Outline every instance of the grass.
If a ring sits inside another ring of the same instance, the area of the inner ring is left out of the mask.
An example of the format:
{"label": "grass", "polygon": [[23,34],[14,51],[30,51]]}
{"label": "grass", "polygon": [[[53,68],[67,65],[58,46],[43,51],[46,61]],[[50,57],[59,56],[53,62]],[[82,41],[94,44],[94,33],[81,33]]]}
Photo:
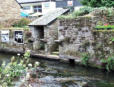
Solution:
{"label": "grass", "polygon": [[12,29],[17,30],[29,30],[29,27],[27,26],[23,26],[25,27],[10,27],[6,28],[4,27],[0,28],[0,29],[5,30],[9,29],[10,30],[14,30]]}
{"label": "grass", "polygon": [[12,29],[20,29],[29,30],[29,27],[28,26],[24,26],[22,27],[12,27]]}

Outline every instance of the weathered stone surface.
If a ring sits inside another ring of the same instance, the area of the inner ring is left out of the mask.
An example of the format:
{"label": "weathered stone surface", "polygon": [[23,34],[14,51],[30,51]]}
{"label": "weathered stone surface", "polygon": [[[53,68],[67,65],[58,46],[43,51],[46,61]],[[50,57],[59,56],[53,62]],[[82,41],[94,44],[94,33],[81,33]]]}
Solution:
{"label": "weathered stone surface", "polygon": [[[103,24],[107,23],[107,18],[105,21],[103,17],[100,17],[104,15],[106,14],[101,12],[103,11],[100,12],[102,13],[99,13],[99,12],[95,14],[97,16],[95,17],[79,17],[76,19],[61,19],[59,23],[60,23],[59,30],[59,39],[64,38],[62,42],[60,43],[63,45],[60,45],[59,53],[61,58],[69,58],[70,60],[71,56],[73,59],[77,59],[81,58],[83,53],[88,53],[90,54],[90,58],[93,59],[95,60],[93,61],[100,61],[100,59],[104,58],[108,58],[114,54],[114,45],[112,41],[111,40],[112,36],[114,39],[114,31],[107,30],[105,31],[102,30],[100,31],[95,30],[94,28],[97,24],[98,22],[102,22]],[[65,38],[69,37],[69,40]],[[98,14],[102,14],[99,16]],[[112,18],[114,18],[113,16]]]}
{"label": "weathered stone surface", "polygon": [[[9,30],[9,42],[2,42],[2,41],[0,38],[0,51],[8,52],[13,53],[19,53],[17,52],[22,53],[27,49],[31,49],[32,51],[33,47],[33,44],[30,42],[28,42],[29,38],[32,38],[30,37],[26,37],[26,33],[29,32],[27,30],[19,29],[10,29],[6,28],[8,29],[1,29],[0,32],[1,33],[1,31],[5,30]],[[23,31],[23,38],[24,42],[22,43],[21,44],[16,42],[14,38],[15,38],[14,33],[15,35],[15,31]],[[0,36],[1,39],[1,35]]]}
{"label": "weathered stone surface", "polygon": [[[42,50],[46,53],[44,54],[49,54],[53,52],[53,51],[57,49],[57,44],[56,46],[55,40],[57,40],[58,36],[58,28],[57,30],[58,26],[58,21],[54,21],[53,23],[45,26],[37,26],[39,27],[34,26],[30,26],[30,27],[32,34],[32,35],[35,40],[33,44],[33,46],[34,50],[38,50],[37,51],[41,50],[40,47],[41,49],[40,45],[43,44],[44,44],[44,48],[46,48]],[[41,33],[43,33],[42,37],[43,35],[42,39],[40,35],[41,35]],[[41,30],[43,31],[40,31]]]}
{"label": "weathered stone surface", "polygon": [[3,26],[10,26],[12,23],[13,22],[18,19],[20,18],[20,7],[18,3],[17,4],[16,0],[0,0],[0,25]]}

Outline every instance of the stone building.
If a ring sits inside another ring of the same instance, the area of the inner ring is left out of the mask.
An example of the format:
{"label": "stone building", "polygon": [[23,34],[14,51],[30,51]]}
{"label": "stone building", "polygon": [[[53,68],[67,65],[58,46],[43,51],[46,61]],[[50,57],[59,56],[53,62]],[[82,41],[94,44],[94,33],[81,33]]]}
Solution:
{"label": "stone building", "polygon": [[3,26],[10,26],[13,22],[14,21],[20,18],[20,5],[15,1],[17,0],[0,0],[0,25]]}
{"label": "stone building", "polygon": [[61,15],[68,12],[68,9],[57,9],[52,12],[48,13],[48,16],[47,14],[37,19],[31,23],[30,22],[29,26],[32,32],[32,35],[34,39],[33,46],[34,50],[42,50],[47,54],[49,54],[58,49],[58,47],[55,42],[56,39],[57,41],[58,37],[58,23],[56,19]]}

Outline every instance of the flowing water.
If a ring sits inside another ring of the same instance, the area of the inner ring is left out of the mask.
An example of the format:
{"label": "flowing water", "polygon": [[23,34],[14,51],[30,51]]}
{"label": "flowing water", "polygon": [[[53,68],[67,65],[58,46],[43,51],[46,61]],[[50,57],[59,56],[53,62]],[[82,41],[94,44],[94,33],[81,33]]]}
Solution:
{"label": "flowing water", "polygon": [[[89,67],[87,68],[82,66],[78,66],[76,65],[72,66],[67,63],[65,63],[58,61],[52,61],[46,60],[39,58],[31,58],[32,62],[37,61],[39,61],[40,62],[39,73],[38,73],[42,79],[49,80],[47,81],[54,79],[52,78],[57,78],[61,80],[61,78],[68,79],[68,78],[73,79],[73,80],[65,82],[59,83],[59,85],[54,83],[55,82],[51,82],[54,84],[52,85],[53,84],[46,86],[43,87],[81,87],[82,86],[77,86],[77,85],[80,81],[81,83],[86,82],[88,83],[88,86],[85,87],[114,87],[114,72],[111,72],[109,73],[105,71],[97,69],[94,69]],[[3,61],[9,62],[12,55],[4,54],[0,54],[0,64],[2,60]],[[40,86],[42,87],[44,86]]]}

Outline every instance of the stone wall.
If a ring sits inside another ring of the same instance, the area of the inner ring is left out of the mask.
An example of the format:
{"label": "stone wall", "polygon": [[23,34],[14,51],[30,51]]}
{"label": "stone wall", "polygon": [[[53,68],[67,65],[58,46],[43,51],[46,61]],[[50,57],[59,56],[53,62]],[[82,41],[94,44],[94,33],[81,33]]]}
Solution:
{"label": "stone wall", "polygon": [[[21,29],[0,29],[0,51],[11,52],[23,52],[28,49],[31,49],[32,51],[33,47],[33,46],[31,42],[29,41],[31,40],[30,31]],[[18,43],[15,41],[15,37],[14,32],[17,31],[23,31],[23,43]],[[9,42],[2,42],[1,37],[1,31],[5,31],[8,30],[9,32]]]}
{"label": "stone wall", "polygon": [[103,10],[101,9],[97,9],[90,13],[91,16],[92,14],[95,18],[93,22],[95,23],[93,24],[100,25],[107,24],[114,25],[114,8],[110,8],[109,10],[107,9]]}
{"label": "stone wall", "polygon": [[59,34],[59,40],[61,41],[60,46],[60,50],[59,48],[60,57],[69,58],[79,58],[81,57],[81,53],[88,52],[92,54],[94,54],[94,50],[92,44],[92,43],[94,40],[94,38],[92,34],[92,28],[91,21],[92,23],[92,18],[86,17],[79,17],[81,18],[68,20],[64,19],[66,20],[62,20],[60,21]]}
{"label": "stone wall", "polygon": [[13,22],[16,22],[14,21],[20,18],[20,7],[18,3],[17,4],[16,0],[0,0],[0,25],[3,26],[8,26],[12,25]]}
{"label": "stone wall", "polygon": [[[101,16],[96,15],[98,16],[96,16],[86,16],[80,17],[73,19],[61,19],[59,23],[60,27],[59,25],[59,45],[60,45],[59,49],[59,53],[61,58],[65,58],[71,59],[69,58],[77,59],[81,59],[83,54],[85,53],[89,53],[91,63],[96,64],[94,63],[99,64],[100,60],[100,59],[104,58],[108,58],[114,55],[114,42],[110,40],[112,39],[110,38],[114,38],[114,30],[95,30],[95,26],[97,25],[99,21],[103,23],[103,24],[107,23],[114,25],[113,21],[110,23],[109,23],[108,19],[104,20],[105,19]],[[102,15],[104,14],[99,13]],[[113,15],[112,18],[114,19]]]}
{"label": "stone wall", "polygon": [[33,45],[33,49],[37,51],[40,49],[40,41],[41,43],[40,39],[42,39],[38,36],[40,35],[39,29],[45,29],[41,26],[29,26],[32,33],[32,36],[34,40]]}
{"label": "stone wall", "polygon": [[49,54],[53,53],[52,52],[57,50],[58,48],[57,49],[58,46],[55,42],[56,39],[57,41],[58,37],[58,21],[57,20],[52,23],[48,25],[44,28],[44,38],[46,41],[45,52]]}

